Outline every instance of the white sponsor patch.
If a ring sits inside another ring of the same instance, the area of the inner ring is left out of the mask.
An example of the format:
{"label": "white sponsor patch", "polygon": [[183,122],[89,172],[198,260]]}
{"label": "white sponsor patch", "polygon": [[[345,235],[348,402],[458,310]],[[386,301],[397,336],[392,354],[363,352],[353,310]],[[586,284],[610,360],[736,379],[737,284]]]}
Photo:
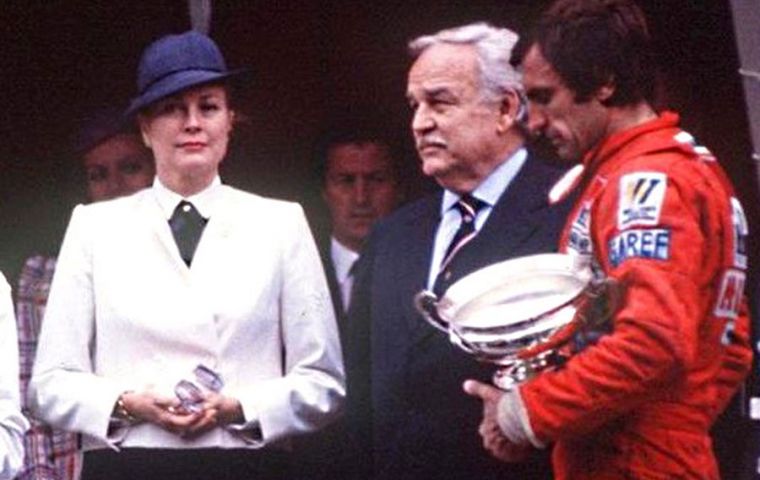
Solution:
{"label": "white sponsor patch", "polygon": [[620,189],[618,211],[618,229],[622,230],[634,226],[653,226],[658,224],[667,186],[667,177],[664,173],[650,172],[637,172],[622,176],[620,180]]}
{"label": "white sponsor patch", "polygon": [[743,295],[746,276],[743,271],[735,269],[729,269],[724,272],[721,282],[717,303],[714,310],[715,316],[724,318],[733,319],[737,318]]}
{"label": "white sponsor patch", "polygon": [[749,229],[747,221],[741,204],[737,198],[731,196],[732,220],[734,231],[734,265],[738,268],[747,269],[747,246]]}

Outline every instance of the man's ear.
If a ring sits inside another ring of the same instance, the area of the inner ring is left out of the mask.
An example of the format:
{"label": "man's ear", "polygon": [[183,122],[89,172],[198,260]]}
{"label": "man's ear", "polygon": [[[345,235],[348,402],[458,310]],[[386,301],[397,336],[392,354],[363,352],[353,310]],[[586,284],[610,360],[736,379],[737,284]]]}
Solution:
{"label": "man's ear", "polygon": [[497,131],[500,133],[504,133],[513,127],[515,123],[519,122],[524,115],[523,111],[524,107],[521,99],[518,93],[514,90],[510,89],[505,94],[500,103],[499,120],[497,124]]}
{"label": "man's ear", "polygon": [[605,84],[598,88],[594,94],[594,98],[601,104],[606,105],[614,94],[616,90],[616,86],[613,78],[610,78]]}

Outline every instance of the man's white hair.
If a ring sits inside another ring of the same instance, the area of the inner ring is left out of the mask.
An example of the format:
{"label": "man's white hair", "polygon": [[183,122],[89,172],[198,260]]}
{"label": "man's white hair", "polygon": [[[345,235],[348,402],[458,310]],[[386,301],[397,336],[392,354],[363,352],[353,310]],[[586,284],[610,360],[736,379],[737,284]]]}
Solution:
{"label": "man's white hair", "polygon": [[498,28],[483,22],[470,24],[443,30],[431,35],[421,36],[409,42],[408,46],[411,56],[416,59],[427,49],[432,46],[441,44],[470,45],[474,47],[477,54],[482,92],[485,97],[491,100],[500,100],[510,89],[522,94],[521,74],[509,63],[512,51],[519,38],[515,32],[505,28]]}

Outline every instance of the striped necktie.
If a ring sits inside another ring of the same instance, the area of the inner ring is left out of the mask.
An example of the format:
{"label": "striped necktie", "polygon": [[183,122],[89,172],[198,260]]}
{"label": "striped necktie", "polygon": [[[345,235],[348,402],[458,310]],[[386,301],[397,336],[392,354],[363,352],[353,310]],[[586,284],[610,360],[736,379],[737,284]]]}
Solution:
{"label": "striped necktie", "polygon": [[451,274],[449,270],[450,263],[459,251],[476,236],[477,232],[475,225],[476,217],[479,210],[486,206],[486,203],[473,197],[469,194],[464,194],[454,206],[459,211],[461,219],[459,227],[447,249],[441,263],[438,275],[434,284],[434,293],[440,297],[449,285],[448,281]]}

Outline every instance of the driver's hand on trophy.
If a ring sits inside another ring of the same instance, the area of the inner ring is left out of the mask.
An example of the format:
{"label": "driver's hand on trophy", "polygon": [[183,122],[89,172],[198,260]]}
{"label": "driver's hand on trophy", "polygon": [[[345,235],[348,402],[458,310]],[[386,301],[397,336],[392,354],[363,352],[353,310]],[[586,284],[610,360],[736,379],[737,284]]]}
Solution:
{"label": "driver's hand on trophy", "polygon": [[483,401],[483,417],[478,431],[482,438],[484,448],[494,457],[505,462],[519,462],[527,460],[534,448],[529,444],[515,444],[506,437],[500,427],[497,420],[499,402],[504,394],[504,392],[492,386],[473,380],[466,380],[463,386],[466,393]]}

